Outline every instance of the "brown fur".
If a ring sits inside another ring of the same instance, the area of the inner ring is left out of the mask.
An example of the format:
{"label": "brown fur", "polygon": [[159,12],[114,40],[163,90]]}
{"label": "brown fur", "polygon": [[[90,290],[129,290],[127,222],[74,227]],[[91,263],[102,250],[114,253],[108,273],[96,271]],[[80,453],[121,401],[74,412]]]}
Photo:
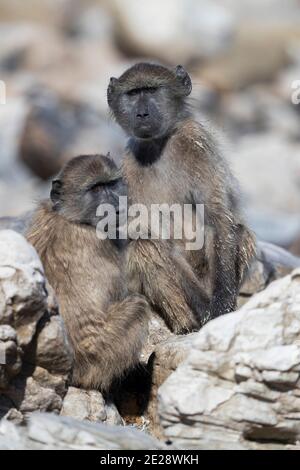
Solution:
{"label": "brown fur", "polygon": [[[87,389],[96,388],[107,391],[115,379],[119,379],[125,372],[137,364],[140,352],[147,335],[147,303],[144,298],[138,295],[128,295],[122,271],[123,252],[109,240],[98,240],[94,227],[68,221],[65,217],[53,210],[51,200],[42,204],[36,212],[31,228],[27,234],[28,240],[36,249],[42,260],[46,275],[57,296],[61,314],[64,320],[74,352],[74,363],[73,384]],[[64,188],[65,195],[68,190]]]}
{"label": "brown fur", "polygon": [[[189,252],[186,248],[186,240],[174,240],[171,244],[176,252],[176,261],[174,266],[173,253],[164,241],[141,240],[132,247],[129,267],[138,267],[142,281],[141,287],[149,298],[153,297],[153,285],[157,286],[155,298],[159,308],[168,319],[169,324],[173,324],[173,316],[165,306],[169,304],[166,298],[166,277],[161,281],[155,270],[155,265],[163,264],[169,273],[168,286],[172,286],[169,291],[178,294],[178,286],[182,283],[181,276],[173,276],[181,256],[199,282],[197,294],[193,291],[192,298],[198,298],[198,313],[202,310],[201,324],[209,319],[234,310],[239,288],[255,252],[255,243],[253,235],[246,226],[241,215],[239,204],[240,199],[238,187],[227,163],[222,157],[209,133],[194,119],[188,105],[187,98],[192,88],[192,83],[188,74],[182,66],[178,66],[173,70],[157,64],[140,63],[131,67],[119,79],[111,78],[108,89],[108,102],[115,118],[130,137],[123,167],[123,173],[128,186],[130,202],[147,205],[149,211],[151,204],[181,204],[191,204],[195,208],[197,204],[204,204],[205,216],[205,239],[204,248]],[[179,324],[185,325],[190,320],[183,308],[177,316],[176,331]],[[156,261],[153,265],[147,261],[150,257]],[[188,224],[194,227],[194,221],[189,219]],[[164,287],[159,291],[160,283]],[[197,300],[194,305],[197,311]],[[189,286],[187,292],[192,292]]]}
{"label": "brown fur", "polygon": [[[221,291],[224,286],[218,285],[218,270],[221,263],[227,272],[226,279],[229,286],[240,286],[248,266],[255,253],[255,242],[252,234],[244,223],[236,201],[238,193],[235,181],[226,163],[215,150],[214,145],[209,135],[201,125],[188,118],[174,133],[168,141],[159,160],[155,162],[150,166],[141,166],[132,153],[128,151],[124,159],[123,168],[124,177],[128,184],[130,200],[134,203],[141,203],[150,208],[151,204],[160,204],[189,203],[205,204],[205,244],[202,250],[196,251],[185,251],[186,240],[174,240],[177,248],[187,261],[200,282],[199,295],[204,290],[211,299],[214,295],[216,286]],[[144,252],[138,244],[131,251],[131,262],[139,265],[150,291],[149,272],[146,268],[150,264],[145,261],[151,250],[153,256],[153,245],[159,242],[142,240]],[[186,310],[182,309],[182,313],[177,316],[177,323],[186,324],[187,320]],[[175,282],[176,276],[174,272],[170,275],[169,284],[175,290]],[[161,291],[161,302],[166,294],[166,286]],[[161,279],[153,273],[156,282],[160,285]],[[159,254],[159,259],[166,265],[163,255]],[[212,316],[204,314],[203,322]],[[160,242],[160,251],[163,252],[163,242]],[[169,311],[170,323],[174,322]],[[171,273],[170,265],[166,270]],[[234,297],[238,296],[236,291]]]}

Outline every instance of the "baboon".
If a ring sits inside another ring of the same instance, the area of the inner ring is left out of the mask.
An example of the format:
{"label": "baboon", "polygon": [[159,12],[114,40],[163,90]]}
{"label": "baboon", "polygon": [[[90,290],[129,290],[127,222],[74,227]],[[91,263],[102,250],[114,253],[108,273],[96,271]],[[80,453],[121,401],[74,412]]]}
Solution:
{"label": "baboon", "polygon": [[46,276],[57,297],[61,315],[64,320],[70,341],[74,351],[74,367],[72,384],[88,389],[99,389],[104,392],[109,390],[112,383],[138,363],[141,350],[147,334],[148,316],[148,303],[141,295],[129,295],[122,270],[124,251],[119,245],[118,240],[102,239],[97,238],[96,227],[100,219],[96,215],[98,205],[110,203],[118,210],[119,196],[126,193],[126,188],[113,161],[109,158],[99,155],[77,156],[66,164],[57,179],[53,181],[50,199],[42,203],[37,209],[30,227],[26,235],[28,240],[36,249],[43,263]]}
{"label": "baboon", "polygon": [[[237,296],[241,282],[255,253],[255,244],[254,237],[243,221],[239,204],[240,198],[238,186],[227,163],[222,156],[209,132],[195,120],[187,100],[192,90],[191,78],[182,66],[177,66],[174,70],[158,64],[146,63],[138,63],[123,73],[120,78],[111,78],[107,93],[109,107],[118,124],[125,130],[129,137],[126,153],[123,162],[123,176],[128,185],[129,196],[131,203],[145,204],[150,210],[151,204],[192,204],[195,209],[197,204],[204,204],[205,212],[205,242],[203,248],[195,251],[187,250],[185,237],[181,240],[172,240],[173,247],[183,256],[197,277],[201,286],[198,292],[198,302],[203,308],[203,322],[236,309]],[[130,268],[139,270],[143,285],[141,287],[150,299],[154,288],[156,300],[160,298],[159,286],[160,280],[155,271],[155,266],[147,259],[156,254],[155,263],[164,263],[163,252],[164,241],[138,240],[131,250]],[[183,311],[176,320],[179,325],[186,320]],[[165,317],[169,316],[169,312],[160,301],[160,306]],[[156,279],[155,286],[148,284],[151,279]]]}

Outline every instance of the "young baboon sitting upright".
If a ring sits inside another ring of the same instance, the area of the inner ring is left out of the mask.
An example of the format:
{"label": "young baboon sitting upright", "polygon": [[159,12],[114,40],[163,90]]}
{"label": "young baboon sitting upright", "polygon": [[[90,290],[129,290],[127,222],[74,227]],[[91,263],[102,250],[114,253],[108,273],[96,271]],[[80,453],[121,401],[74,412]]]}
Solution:
{"label": "young baboon sitting upright", "polygon": [[27,235],[28,239],[36,249],[42,260],[47,278],[57,296],[61,314],[64,320],[70,341],[74,351],[74,361],[73,384],[88,389],[98,388],[103,391],[107,391],[114,380],[119,378],[128,370],[138,363],[141,349],[146,338],[148,321],[147,314],[148,304],[142,296],[128,294],[122,271],[124,251],[116,241],[98,239],[96,232],[97,218],[96,213],[99,205],[108,203],[118,209],[120,195],[124,194],[125,187],[112,160],[101,155],[78,156],[67,164],[57,179],[53,182],[50,200],[42,203],[36,212]]}
{"label": "young baboon sitting upright", "polygon": [[[173,246],[180,251],[195,273],[202,287],[198,292],[198,302],[203,309],[203,321],[234,310],[240,285],[255,252],[255,243],[252,235],[245,225],[241,215],[239,204],[240,197],[236,182],[227,163],[222,157],[210,135],[194,118],[186,100],[192,89],[191,79],[182,66],[178,66],[173,70],[160,65],[147,63],[139,63],[128,69],[119,79],[111,78],[108,90],[108,103],[117,121],[130,137],[123,165],[123,172],[127,184],[131,203],[145,204],[150,212],[152,204],[166,204],[170,207],[175,204],[192,205],[195,213],[197,205],[204,205],[205,239],[203,247],[192,251],[186,248],[188,240],[185,236],[180,240],[173,239]],[[164,241],[138,240],[131,252],[130,267],[139,270],[143,283],[142,288],[150,298],[154,296],[159,300],[159,279],[151,285],[148,279],[156,279],[155,264],[163,264],[164,260],[162,256]],[[165,318],[173,322],[170,312],[161,301],[160,307]],[[184,311],[176,320],[177,325],[186,321]],[[205,291],[209,299],[208,306],[203,291]],[[194,215],[188,225],[193,225]],[[152,258],[153,264],[146,261]],[[154,260],[152,253],[157,256]]]}

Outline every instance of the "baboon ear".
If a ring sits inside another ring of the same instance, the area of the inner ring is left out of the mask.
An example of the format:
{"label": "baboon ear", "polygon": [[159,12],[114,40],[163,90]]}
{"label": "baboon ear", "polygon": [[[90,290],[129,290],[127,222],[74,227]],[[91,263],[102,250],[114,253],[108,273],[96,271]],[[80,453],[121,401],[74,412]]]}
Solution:
{"label": "baboon ear", "polygon": [[192,82],[190,76],[182,65],[178,65],[175,69],[176,78],[181,85],[181,89],[184,96],[188,96],[191,93],[192,89]]}
{"label": "baboon ear", "polygon": [[54,206],[54,208],[57,207],[59,202],[60,202],[62,193],[62,184],[61,180],[57,179],[55,180],[53,180],[52,185],[51,193],[50,194],[50,198]]}
{"label": "baboon ear", "polygon": [[118,84],[118,80],[117,78],[111,77],[110,80],[108,87],[107,93],[108,101],[110,101],[117,85]]}

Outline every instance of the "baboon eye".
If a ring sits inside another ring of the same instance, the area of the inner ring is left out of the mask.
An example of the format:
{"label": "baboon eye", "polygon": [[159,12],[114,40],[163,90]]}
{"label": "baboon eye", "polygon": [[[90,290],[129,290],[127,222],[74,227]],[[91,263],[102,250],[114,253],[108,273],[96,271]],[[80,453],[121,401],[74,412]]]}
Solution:
{"label": "baboon eye", "polygon": [[143,87],[145,88],[140,88],[129,90],[126,94],[129,96],[135,96],[142,92],[152,94],[154,94],[157,90],[159,88],[155,87]]}
{"label": "baboon eye", "polygon": [[91,190],[94,194],[95,193],[103,191],[104,187],[104,184],[100,183],[98,183],[96,184],[90,188],[90,192]]}
{"label": "baboon eye", "polygon": [[151,93],[149,94],[153,94],[157,91],[157,87],[150,87],[146,89],[146,92]]}
{"label": "baboon eye", "polygon": [[126,95],[127,94],[129,96],[136,96],[140,91],[140,89],[134,89],[127,91]]}
{"label": "baboon eye", "polygon": [[118,180],[113,180],[105,182],[99,182],[93,185],[90,189],[93,192],[100,192],[104,190],[105,188],[109,188],[111,189],[118,185],[119,180],[117,179]]}

